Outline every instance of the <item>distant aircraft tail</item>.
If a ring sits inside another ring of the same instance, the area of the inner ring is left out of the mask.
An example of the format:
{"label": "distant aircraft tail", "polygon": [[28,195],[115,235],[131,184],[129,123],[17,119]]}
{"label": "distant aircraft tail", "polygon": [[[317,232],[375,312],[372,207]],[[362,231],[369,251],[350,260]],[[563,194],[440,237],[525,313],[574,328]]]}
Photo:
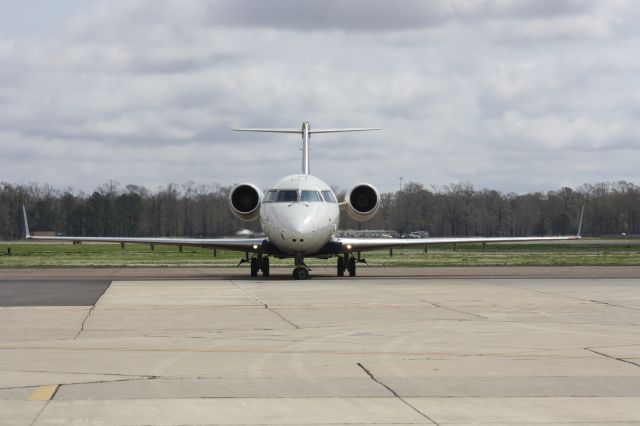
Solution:
{"label": "distant aircraft tail", "polygon": [[583,222],[583,218],[584,214],[585,205],[583,204],[580,217],[578,230],[577,233],[577,237],[582,238],[582,234],[581,231]]}
{"label": "distant aircraft tail", "polygon": [[302,151],[302,173],[306,175],[309,174],[309,143],[310,135],[316,133],[329,133],[352,132],[382,130],[379,128],[345,128],[321,129],[311,130],[309,122],[303,122],[302,127],[298,129],[284,128],[276,128],[272,129],[266,128],[233,128],[234,131],[253,132],[276,133],[297,134],[301,134],[303,142]]}
{"label": "distant aircraft tail", "polygon": [[31,236],[28,224],[27,216],[25,207],[26,206],[22,205],[23,216],[24,222],[25,234],[26,240],[31,239]]}

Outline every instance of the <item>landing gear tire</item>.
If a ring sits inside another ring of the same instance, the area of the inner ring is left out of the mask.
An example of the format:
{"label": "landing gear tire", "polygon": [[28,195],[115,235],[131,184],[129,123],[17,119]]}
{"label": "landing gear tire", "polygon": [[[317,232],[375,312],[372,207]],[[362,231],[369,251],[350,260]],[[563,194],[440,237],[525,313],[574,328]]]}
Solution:
{"label": "landing gear tire", "polygon": [[308,279],[309,275],[309,271],[306,268],[302,267],[296,267],[293,271],[293,277],[298,280],[304,280]]}
{"label": "landing gear tire", "polygon": [[337,276],[339,277],[343,277],[345,272],[345,262],[343,257],[339,256],[337,259]]}
{"label": "landing gear tire", "polygon": [[262,261],[262,269],[263,277],[269,277],[270,273],[270,268],[269,259],[268,257],[264,257]]}
{"label": "landing gear tire", "polygon": [[356,275],[356,261],[355,257],[350,257],[348,261],[348,268],[349,276],[351,277],[355,277]]}
{"label": "landing gear tire", "polygon": [[259,268],[258,263],[258,259],[256,258],[251,258],[250,263],[250,264],[251,277],[257,277]]}

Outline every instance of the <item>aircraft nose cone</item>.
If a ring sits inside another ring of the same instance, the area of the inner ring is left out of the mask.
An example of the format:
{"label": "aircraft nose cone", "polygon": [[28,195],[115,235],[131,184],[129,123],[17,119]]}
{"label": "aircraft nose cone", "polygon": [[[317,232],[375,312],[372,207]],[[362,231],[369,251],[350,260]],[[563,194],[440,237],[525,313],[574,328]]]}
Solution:
{"label": "aircraft nose cone", "polygon": [[312,225],[302,220],[295,220],[290,223],[290,232],[295,235],[303,237],[314,230]]}
{"label": "aircraft nose cone", "polygon": [[296,239],[299,243],[299,240],[309,236],[316,231],[317,227],[315,222],[312,217],[304,216],[299,217],[291,217],[287,222],[285,226],[287,232],[291,237]]}

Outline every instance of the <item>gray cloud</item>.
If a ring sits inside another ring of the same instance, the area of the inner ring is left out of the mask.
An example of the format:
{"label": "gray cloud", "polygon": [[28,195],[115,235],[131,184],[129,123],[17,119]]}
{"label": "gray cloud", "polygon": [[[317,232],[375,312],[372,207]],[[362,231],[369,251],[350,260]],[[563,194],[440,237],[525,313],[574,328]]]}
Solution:
{"label": "gray cloud", "polygon": [[340,0],[317,1],[311,0],[271,0],[267,1],[239,0],[234,2],[222,1],[209,2],[207,13],[207,21],[213,25],[283,28],[302,30],[323,30],[332,29],[366,31],[391,31],[423,28],[439,25],[455,20],[472,20],[492,18],[510,19],[547,18],[583,13],[589,10],[591,2],[578,0],[511,1],[483,1],[479,2],[451,1],[398,0],[391,2],[387,1],[355,0],[344,1]]}

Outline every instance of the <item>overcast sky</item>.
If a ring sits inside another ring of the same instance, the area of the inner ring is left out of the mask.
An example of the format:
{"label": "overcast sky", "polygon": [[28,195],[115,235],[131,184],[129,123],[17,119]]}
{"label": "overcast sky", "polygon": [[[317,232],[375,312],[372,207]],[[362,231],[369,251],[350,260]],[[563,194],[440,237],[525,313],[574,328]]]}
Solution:
{"label": "overcast sky", "polygon": [[266,187],[283,175],[300,171],[300,139],[294,135],[232,133],[231,126],[298,127],[307,119],[313,127],[383,127],[376,133],[317,135],[312,138],[311,173],[343,189],[365,180],[385,191],[396,190],[400,177],[432,186],[468,180],[476,187],[518,192],[541,191],[602,181],[628,180],[640,184],[640,3],[633,1],[532,0],[528,1],[316,0],[142,1],[0,1],[0,181],[16,183],[37,182],[89,191],[107,180],[143,185],[154,190],[168,182],[229,185],[245,180]]}

